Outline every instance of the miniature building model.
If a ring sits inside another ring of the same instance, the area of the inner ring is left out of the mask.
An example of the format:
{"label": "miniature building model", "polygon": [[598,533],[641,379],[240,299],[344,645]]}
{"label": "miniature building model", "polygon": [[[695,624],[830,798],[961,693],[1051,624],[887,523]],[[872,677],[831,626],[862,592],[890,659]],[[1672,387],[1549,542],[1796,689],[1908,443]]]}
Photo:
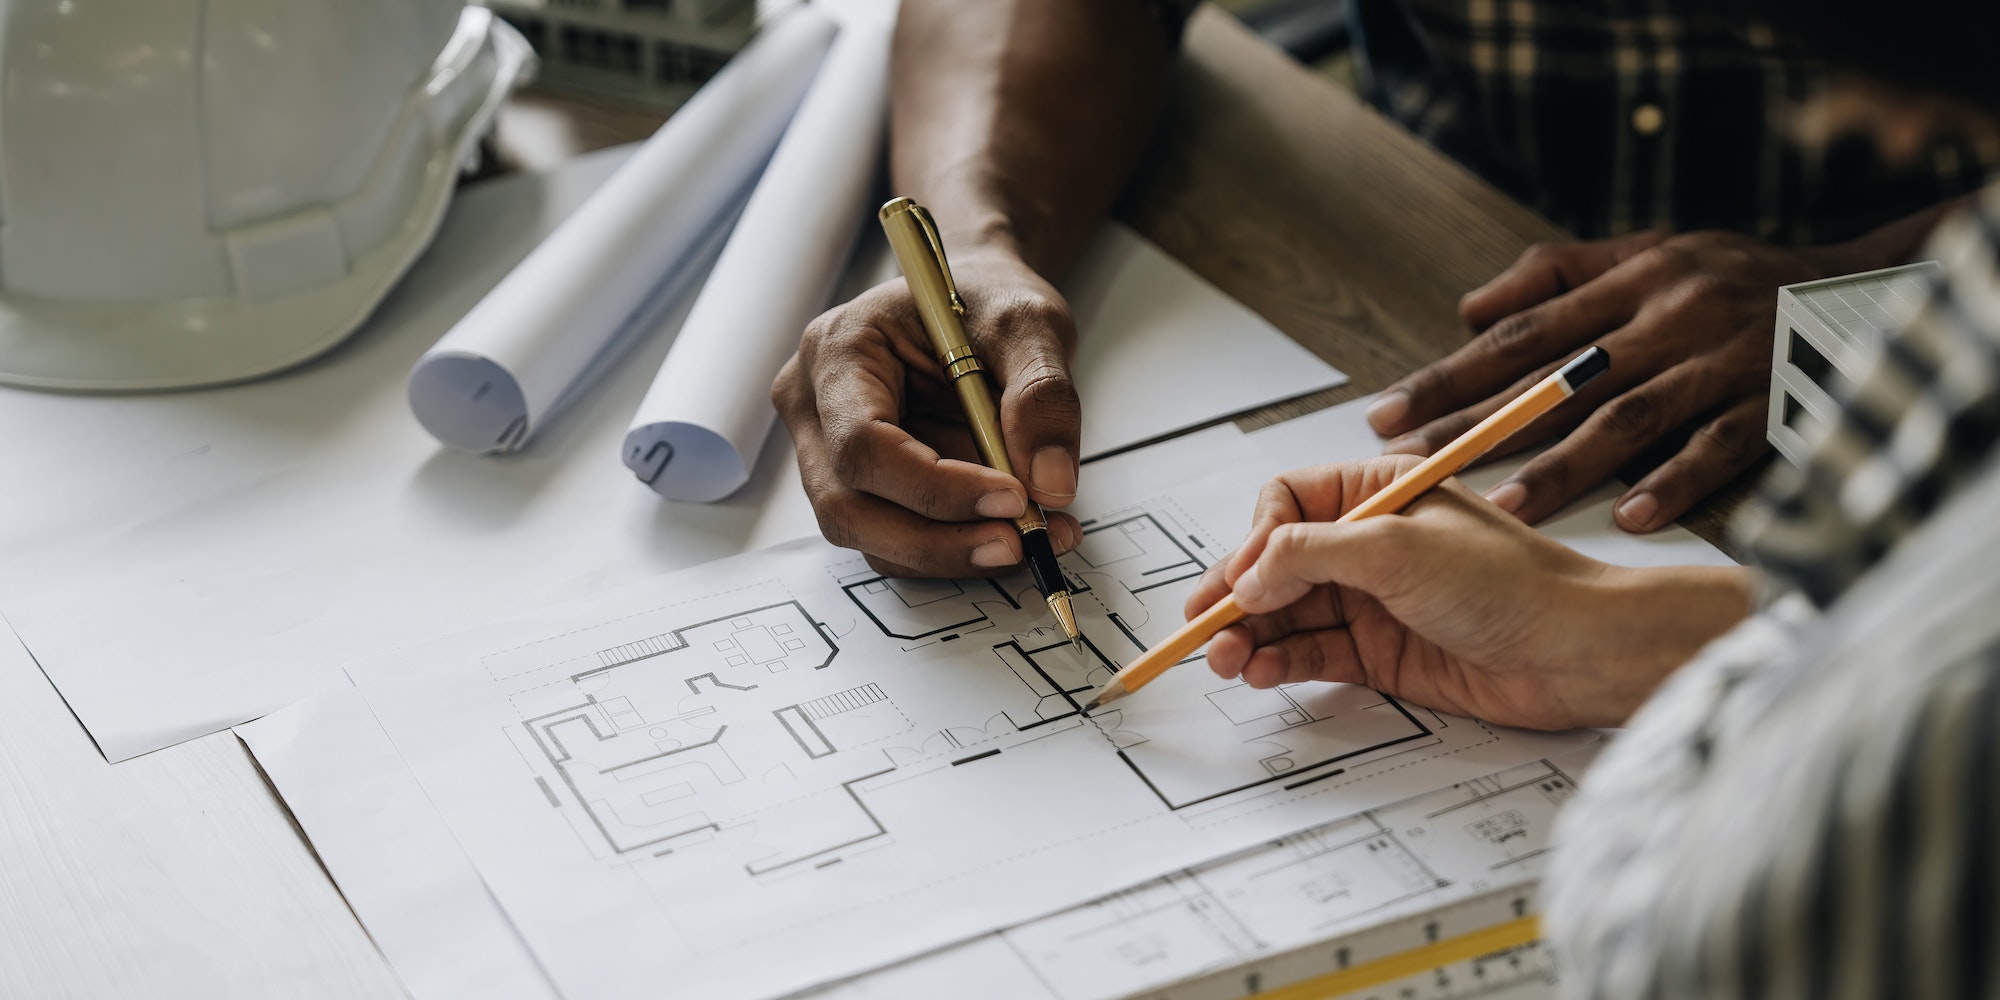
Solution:
{"label": "miniature building model", "polygon": [[1934,261],[1918,263],[1785,286],[1779,289],[1767,438],[1790,461],[1801,464],[1817,427],[1833,419],[1836,400],[1862,376],[1866,364],[1887,331],[1908,319],[1918,307],[1930,282],[1943,271]]}
{"label": "miniature building model", "polygon": [[524,34],[541,59],[539,83],[549,88],[668,108],[676,107],[719,70],[748,39],[762,17],[781,5],[770,0],[480,0]]}

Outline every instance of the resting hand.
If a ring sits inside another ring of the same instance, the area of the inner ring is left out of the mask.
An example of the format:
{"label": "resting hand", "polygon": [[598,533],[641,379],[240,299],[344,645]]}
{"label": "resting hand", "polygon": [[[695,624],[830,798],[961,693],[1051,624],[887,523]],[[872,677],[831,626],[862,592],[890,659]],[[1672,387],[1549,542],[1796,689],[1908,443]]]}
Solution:
{"label": "resting hand", "polygon": [[1187,603],[1190,618],[1232,591],[1250,617],[1213,639],[1207,659],[1215,673],[1261,688],[1318,680],[1361,684],[1425,706],[1505,724],[1550,729],[1620,724],[1686,657],[1748,613],[1751,587],[1743,570],[1671,569],[1629,570],[1600,563],[1542,536],[1451,479],[1405,511],[1346,524],[1330,523],[1418,461],[1411,457],[1392,457],[1306,469],[1279,477],[1264,488],[1253,529],[1243,547],[1210,569]]}
{"label": "resting hand", "polygon": [[1614,361],[1609,375],[1511,440],[1511,451],[1566,436],[1487,494],[1491,500],[1531,524],[1549,515],[1657,445],[1690,433],[1673,455],[1627,490],[1616,505],[1616,521],[1629,532],[1663,527],[1759,460],[1769,450],[1765,438],[1776,288],[1829,273],[1816,252],[1786,250],[1728,232],[1698,232],[1669,237],[1648,232],[1609,240],[1533,246],[1507,271],[1461,300],[1461,316],[1479,335],[1456,353],[1396,383],[1370,408],[1369,419],[1391,453],[1430,454],[1589,345],[1602,345]]}
{"label": "resting hand", "polygon": [[[794,438],[804,486],[825,536],[836,545],[860,550],[877,571],[898,576],[992,575],[1017,565],[1022,557],[1019,535],[1008,519],[1021,514],[1027,497],[1051,509],[1071,503],[1077,488],[1080,406],[1068,369],[1076,333],[1065,302],[1049,284],[1016,258],[991,252],[962,255],[953,261],[954,278],[967,307],[966,330],[998,390],[1002,429],[1020,480],[982,465],[955,393],[945,379],[902,278],[883,283],[814,320],[772,387],[772,399]],[[1073,516],[1049,510],[1051,538],[1059,552],[1075,547],[1081,532]]]}

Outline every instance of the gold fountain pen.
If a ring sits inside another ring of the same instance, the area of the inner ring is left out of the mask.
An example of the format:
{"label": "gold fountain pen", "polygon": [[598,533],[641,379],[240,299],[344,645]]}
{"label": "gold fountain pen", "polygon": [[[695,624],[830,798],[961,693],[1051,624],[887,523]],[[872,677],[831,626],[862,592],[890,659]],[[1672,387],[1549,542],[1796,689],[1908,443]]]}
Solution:
{"label": "gold fountain pen", "polygon": [[[927,211],[907,197],[897,197],[881,207],[878,215],[946,375],[955,388],[980,453],[986,465],[1011,476],[1016,475],[1010,462],[991,388],[983,375],[984,367],[967,337],[961,320],[966,308],[955,287],[935,223]],[[1063,631],[1073,644],[1081,640],[1066,581],[1055,554],[1044,513],[1032,499],[1024,498],[1026,511],[1014,521],[1022,539],[1025,558],[1037,587]]]}

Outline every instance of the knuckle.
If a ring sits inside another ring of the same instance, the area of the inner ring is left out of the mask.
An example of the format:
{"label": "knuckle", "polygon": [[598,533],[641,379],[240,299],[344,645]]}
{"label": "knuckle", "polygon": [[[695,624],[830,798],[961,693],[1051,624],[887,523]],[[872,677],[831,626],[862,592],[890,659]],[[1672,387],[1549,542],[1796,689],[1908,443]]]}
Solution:
{"label": "knuckle", "polygon": [[1022,404],[1042,416],[1066,419],[1080,415],[1080,400],[1069,371],[1049,358],[1041,358],[1029,363],[1017,376],[1019,382],[1015,391]]}
{"label": "knuckle", "polygon": [[861,482],[873,469],[874,459],[865,428],[854,432],[845,434],[832,444],[831,455],[832,467],[836,478],[842,483],[851,484]]}
{"label": "knuckle", "polygon": [[1661,409],[1650,395],[1642,392],[1629,392],[1607,403],[1599,410],[1597,419],[1605,430],[1620,437],[1635,438],[1650,436],[1657,430],[1661,417]]}
{"label": "knuckle", "polygon": [[1280,566],[1286,565],[1297,556],[1305,541],[1306,537],[1302,523],[1290,522],[1274,527],[1266,544],[1266,553]]}
{"label": "knuckle", "polygon": [[1004,340],[1018,340],[1024,331],[1035,331],[1053,335],[1057,342],[1067,348],[1074,340],[1074,320],[1068,304],[1059,298],[1033,292],[1022,292],[1010,296],[995,305],[989,322],[981,325],[985,331]]}
{"label": "knuckle", "polygon": [[1518,473],[1517,478],[1529,485],[1530,499],[1542,493],[1544,489],[1552,488],[1559,492],[1566,491],[1574,476],[1575,471],[1574,464],[1566,449],[1552,449],[1533,460]]}
{"label": "knuckle", "polygon": [[1523,264],[1536,264],[1549,262],[1560,256],[1562,244],[1549,241],[1541,241],[1532,244],[1522,251],[1517,260]]}
{"label": "knuckle", "polygon": [[1420,368],[1407,377],[1400,385],[1414,398],[1420,400],[1428,397],[1449,398],[1454,396],[1457,383],[1456,369],[1447,358]]}
{"label": "knuckle", "polygon": [[946,496],[936,483],[935,478],[927,476],[919,481],[911,497],[912,509],[927,518],[938,520],[946,520],[951,512],[946,510]]}
{"label": "knuckle", "polygon": [[815,514],[821,533],[828,542],[838,548],[861,549],[860,540],[853,524],[853,511],[849,500],[840,494],[820,489],[812,499]]}
{"label": "knuckle", "polygon": [[1543,324],[1537,313],[1531,311],[1512,315],[1493,325],[1484,335],[1490,348],[1502,356],[1517,356],[1530,353],[1541,343],[1543,332]]}
{"label": "knuckle", "polygon": [[1761,434],[1754,433],[1749,418],[1732,413],[1702,426],[1694,432],[1693,440],[1727,460],[1738,461],[1747,460],[1761,454],[1767,444]]}
{"label": "knuckle", "polygon": [[1696,306],[1718,302],[1733,292],[1732,282],[1722,274],[1707,269],[1686,273],[1676,284],[1673,306],[1684,310]]}
{"label": "knuckle", "polygon": [[827,339],[831,332],[838,324],[838,318],[845,307],[838,307],[821,314],[809,322],[801,334],[801,354],[808,354]]}
{"label": "knuckle", "polygon": [[774,406],[781,414],[785,414],[790,422],[790,417],[799,410],[806,395],[807,383],[802,377],[803,365],[800,354],[794,354],[781,368],[770,388],[770,398]]}
{"label": "knuckle", "polygon": [[1679,239],[1667,239],[1649,246],[1634,256],[1633,261],[1636,268],[1655,274],[1678,274],[1690,271],[1696,252]]}

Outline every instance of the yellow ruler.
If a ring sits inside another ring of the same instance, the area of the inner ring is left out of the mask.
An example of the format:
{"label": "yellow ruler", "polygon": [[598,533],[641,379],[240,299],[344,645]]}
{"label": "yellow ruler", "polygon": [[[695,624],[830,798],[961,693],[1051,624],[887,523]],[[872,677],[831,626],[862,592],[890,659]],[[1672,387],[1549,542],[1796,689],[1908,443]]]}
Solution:
{"label": "yellow ruler", "polygon": [[1350,995],[1458,963],[1477,959],[1536,943],[1540,935],[1538,918],[1530,915],[1356,966],[1255,994],[1259,1000],[1319,1000]]}
{"label": "yellow ruler", "polygon": [[1351,996],[1357,1000],[1458,1000],[1494,996],[1545,996],[1553,991],[1553,963],[1540,945],[1534,883],[1528,882],[1508,888],[1485,892],[1325,938],[1308,945],[1266,953],[1233,967],[1198,975],[1175,985],[1141,994],[1151,1000],[1319,1000]]}

